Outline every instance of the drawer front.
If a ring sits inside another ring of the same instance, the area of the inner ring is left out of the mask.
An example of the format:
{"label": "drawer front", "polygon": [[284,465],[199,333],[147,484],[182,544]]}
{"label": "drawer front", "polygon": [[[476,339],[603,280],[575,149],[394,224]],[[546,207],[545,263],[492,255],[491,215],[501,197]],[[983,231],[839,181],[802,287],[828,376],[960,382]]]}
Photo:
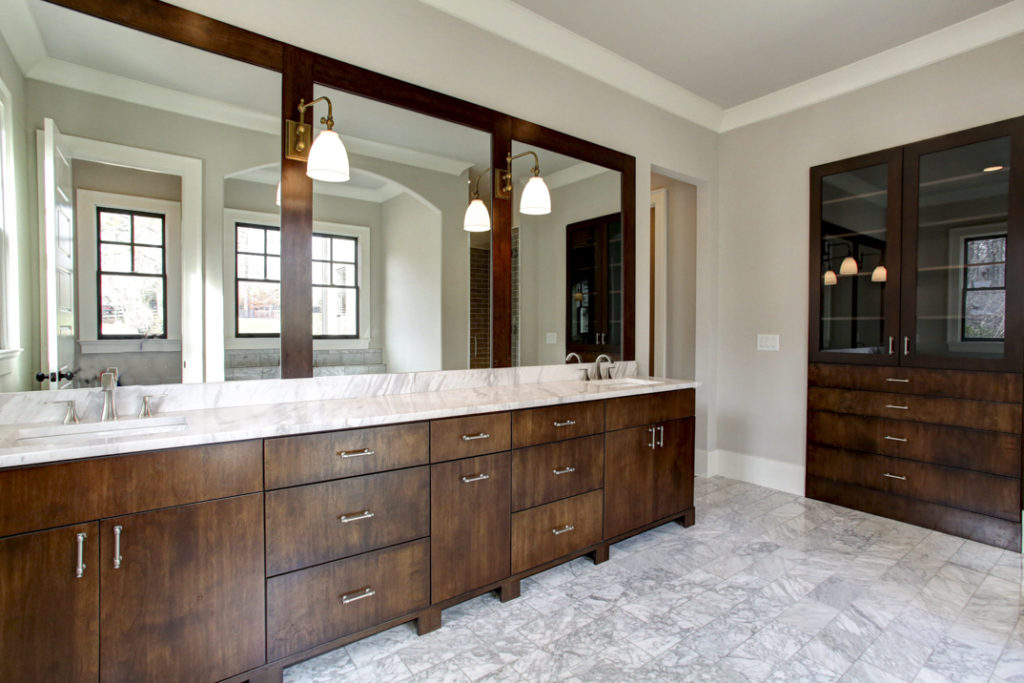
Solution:
{"label": "drawer front", "polygon": [[553,406],[516,411],[512,413],[512,448],[521,448],[561,440],[596,434],[604,431],[604,404],[600,401],[585,402]]}
{"label": "drawer front", "polygon": [[511,448],[511,433],[510,414],[506,412],[494,413],[431,421],[430,426],[430,462],[441,462],[508,450]]}
{"label": "drawer front", "polygon": [[516,450],[512,457],[512,510],[521,510],[600,488],[604,480],[604,438],[601,434],[587,437]]}
{"label": "drawer front", "polygon": [[1011,521],[1020,519],[1020,479],[1004,477],[883,456],[815,446],[810,446],[808,450],[807,475],[837,481],[998,517]]}
{"label": "drawer front", "polygon": [[425,539],[276,577],[267,581],[268,660],[272,661],[285,656],[376,625],[426,607],[429,601],[429,541]]}
{"label": "drawer front", "polygon": [[1000,403],[841,389],[810,387],[808,391],[808,405],[810,409],[956,426],[1018,434],[1021,430],[1021,404]]}
{"label": "drawer front", "polygon": [[512,574],[527,570],[599,542],[602,534],[603,522],[602,514],[603,496],[601,490],[588,493],[538,507],[512,515]]}
{"label": "drawer front", "polygon": [[0,470],[0,536],[36,530],[136,512],[262,491],[261,441],[248,441],[126,455],[121,455],[57,464]]}
{"label": "drawer front", "polygon": [[271,489],[427,464],[428,460],[429,434],[428,422],[339,431],[265,440],[264,453],[266,488]]}
{"label": "drawer front", "polygon": [[266,555],[267,575],[274,575],[429,535],[429,467],[423,467],[364,476],[270,492],[266,494]]}
{"label": "drawer front", "polygon": [[1021,402],[1024,382],[1020,373],[1004,373],[859,366],[837,364],[813,363],[809,366],[809,386],[843,388],[863,390],[1004,402]]}
{"label": "drawer front", "polygon": [[693,389],[672,391],[624,397],[606,400],[605,427],[607,431],[695,416],[695,394]]}
{"label": "drawer front", "polygon": [[1021,438],[1017,435],[950,427],[930,424],[810,410],[808,417],[808,443],[893,456],[1013,477],[1021,477]]}

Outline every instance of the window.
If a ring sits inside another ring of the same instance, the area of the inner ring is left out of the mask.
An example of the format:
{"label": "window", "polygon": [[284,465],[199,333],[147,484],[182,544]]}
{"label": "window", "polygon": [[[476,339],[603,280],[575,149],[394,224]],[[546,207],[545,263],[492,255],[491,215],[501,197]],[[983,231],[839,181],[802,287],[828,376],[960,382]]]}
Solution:
{"label": "window", "polygon": [[99,227],[98,246],[99,339],[167,338],[165,231],[165,218],[163,214],[97,207],[97,223]]}
{"label": "window", "polygon": [[1006,308],[1005,277],[1006,235],[1001,235],[964,238],[962,260],[964,269],[961,294],[961,325],[960,336],[962,341],[1003,341],[1005,333],[1005,312]]}
{"label": "window", "polygon": [[[235,224],[236,240],[236,337],[271,337],[280,335],[280,231],[277,227],[239,222]],[[319,339],[354,339],[359,337],[358,238],[320,233],[314,233],[312,248],[312,305],[313,337]]]}

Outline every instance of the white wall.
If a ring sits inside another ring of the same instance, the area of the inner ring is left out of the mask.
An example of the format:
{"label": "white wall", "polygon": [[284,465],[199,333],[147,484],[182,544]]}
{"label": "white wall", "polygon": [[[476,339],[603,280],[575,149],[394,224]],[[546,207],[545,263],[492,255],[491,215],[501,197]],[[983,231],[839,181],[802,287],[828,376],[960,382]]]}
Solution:
{"label": "white wall", "polygon": [[384,238],[385,360],[389,372],[405,372],[442,369],[441,271],[442,267],[441,218],[440,213],[405,193],[383,203],[381,213]]}
{"label": "white wall", "polygon": [[697,280],[696,276],[697,262],[696,244],[697,222],[697,187],[657,173],[651,173],[651,190],[664,189],[667,195],[667,242],[664,246],[667,252],[667,259],[665,292],[657,294],[666,298],[666,376],[674,378],[690,378],[695,375]]}
{"label": "white wall", "polygon": [[[808,167],[1024,114],[1024,36],[1017,36],[808,108],[724,134],[720,144],[719,203],[720,245],[719,259],[718,412],[718,463],[723,473],[756,479],[784,488],[802,491],[805,450],[808,308]],[[780,352],[755,351],[756,333],[781,334]]]}

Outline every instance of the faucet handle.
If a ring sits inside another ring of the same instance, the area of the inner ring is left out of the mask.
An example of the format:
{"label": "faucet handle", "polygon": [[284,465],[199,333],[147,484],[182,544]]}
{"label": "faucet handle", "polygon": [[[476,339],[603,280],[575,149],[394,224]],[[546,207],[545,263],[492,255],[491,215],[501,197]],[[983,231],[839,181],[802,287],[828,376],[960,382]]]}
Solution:
{"label": "faucet handle", "polygon": [[103,390],[113,390],[117,384],[117,372],[116,368],[109,368],[100,374],[100,385]]}
{"label": "faucet handle", "polygon": [[151,403],[153,399],[158,399],[165,398],[168,394],[159,394],[155,395],[147,395],[143,396],[142,406],[139,414],[139,418],[144,418],[153,417],[151,409]]}
{"label": "faucet handle", "polygon": [[79,424],[80,420],[77,414],[76,403],[74,400],[57,400],[50,403],[57,405],[66,405],[66,412],[63,420],[63,424]]}

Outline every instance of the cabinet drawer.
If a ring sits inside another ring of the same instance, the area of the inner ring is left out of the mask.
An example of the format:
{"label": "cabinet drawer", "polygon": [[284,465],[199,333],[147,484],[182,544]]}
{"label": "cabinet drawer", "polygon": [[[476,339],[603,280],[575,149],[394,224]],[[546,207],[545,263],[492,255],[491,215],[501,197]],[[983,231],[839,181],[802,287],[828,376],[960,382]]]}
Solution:
{"label": "cabinet drawer", "polygon": [[602,534],[603,522],[602,514],[603,496],[601,490],[558,501],[512,515],[512,574],[519,573],[599,542]]}
{"label": "cabinet drawer", "polygon": [[512,447],[518,448],[594,434],[604,431],[604,407],[601,401],[585,402],[552,406],[516,411],[512,413]]}
{"label": "cabinet drawer", "polygon": [[515,450],[512,457],[512,510],[521,510],[603,487],[604,438],[601,434],[587,437]]}
{"label": "cabinet drawer", "polygon": [[268,660],[272,661],[285,656],[376,625],[428,606],[429,597],[429,541],[424,539],[272,578],[267,581]]}
{"label": "cabinet drawer", "polygon": [[605,428],[609,431],[635,426],[694,416],[694,389],[672,391],[624,397],[606,400]]}
{"label": "cabinet drawer", "polygon": [[841,389],[810,387],[808,391],[808,405],[810,409],[902,420],[932,423],[1019,434],[1021,430],[1021,404],[1000,403]]}
{"label": "cabinet drawer", "polygon": [[429,468],[423,467],[370,475],[268,492],[266,496],[266,555],[267,575],[273,575],[429,535]]}
{"label": "cabinet drawer", "polygon": [[890,457],[822,447],[808,446],[807,471],[808,475],[842,482],[1011,520],[1020,520],[1020,480]]}
{"label": "cabinet drawer", "polygon": [[494,413],[431,421],[430,426],[430,462],[441,462],[508,450],[511,446],[511,431],[510,416],[508,412]]}
{"label": "cabinet drawer", "polygon": [[843,388],[863,390],[1004,402],[1020,402],[1022,398],[1022,375],[1014,373],[976,372],[964,371],[862,366],[820,363],[812,363],[809,367],[809,382],[810,386]]}
{"label": "cabinet drawer", "polygon": [[881,454],[1019,478],[1021,472],[1021,439],[1018,435],[974,430],[930,424],[810,410],[808,417],[808,443]]}
{"label": "cabinet drawer", "polygon": [[255,492],[262,490],[261,441],[249,441],[108,457],[0,471],[0,536],[41,529],[101,518]]}
{"label": "cabinet drawer", "polygon": [[264,453],[266,487],[269,489],[353,476],[424,464],[428,463],[428,423],[417,423],[340,431],[271,439],[265,440]]}

